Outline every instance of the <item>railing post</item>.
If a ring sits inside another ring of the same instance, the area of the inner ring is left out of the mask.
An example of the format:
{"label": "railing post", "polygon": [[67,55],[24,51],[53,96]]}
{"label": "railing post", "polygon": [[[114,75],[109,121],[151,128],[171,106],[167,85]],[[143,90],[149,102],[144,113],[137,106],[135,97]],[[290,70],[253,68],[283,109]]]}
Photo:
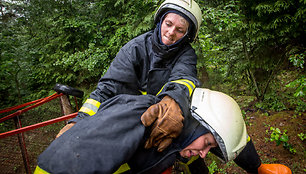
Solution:
{"label": "railing post", "polygon": [[[81,98],[83,97],[84,93],[83,91],[70,87],[66,85],[60,84],[56,84],[54,87],[54,89],[56,92],[66,94],[60,97],[60,102],[62,113],[63,115],[67,115],[73,113],[73,111],[69,98],[69,96],[74,96],[74,97],[76,104],[76,108],[78,112],[78,106],[77,102],[76,97]],[[64,122],[67,124],[67,121]]]}
{"label": "railing post", "polygon": [[[69,97],[68,95],[62,95],[60,98],[60,102],[61,110],[63,115],[68,115],[73,113],[73,111],[72,106],[70,102]],[[67,124],[67,122],[69,121],[65,120],[65,124]]]}
{"label": "railing post", "polygon": [[[27,174],[31,174],[31,170],[30,168],[28,155],[25,142],[24,138],[24,134],[22,133],[18,133],[20,134],[17,134],[19,144],[23,159],[25,168]],[[21,122],[19,116],[17,116],[13,118],[15,123],[16,128],[18,129],[22,127]]]}

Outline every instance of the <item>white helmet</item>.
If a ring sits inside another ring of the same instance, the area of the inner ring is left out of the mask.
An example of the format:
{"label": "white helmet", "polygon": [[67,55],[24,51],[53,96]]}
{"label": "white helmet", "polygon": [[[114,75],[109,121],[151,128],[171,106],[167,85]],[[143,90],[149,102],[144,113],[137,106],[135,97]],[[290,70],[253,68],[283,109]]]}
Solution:
{"label": "white helmet", "polygon": [[199,31],[200,26],[202,21],[202,13],[200,8],[198,4],[193,0],[165,0],[161,5],[157,11],[156,11],[154,19],[156,23],[157,22],[158,22],[160,18],[166,11],[171,10],[176,10],[186,15],[192,22],[195,28],[191,36],[191,42],[194,40],[197,35]]}
{"label": "white helmet", "polygon": [[196,88],[193,93],[192,98],[191,106],[192,112],[192,116],[196,119],[213,134],[217,142],[219,147],[219,152],[221,149],[221,153],[219,157],[226,162],[235,159],[244,148],[247,143],[248,137],[245,123],[242,116],[240,108],[233,98],[223,93],[202,88]]}

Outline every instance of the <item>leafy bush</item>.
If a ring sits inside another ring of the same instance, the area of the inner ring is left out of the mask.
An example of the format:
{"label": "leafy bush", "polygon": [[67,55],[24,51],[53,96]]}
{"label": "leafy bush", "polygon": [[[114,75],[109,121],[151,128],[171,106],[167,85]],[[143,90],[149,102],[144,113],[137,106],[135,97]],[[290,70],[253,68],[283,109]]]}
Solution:
{"label": "leafy bush", "polygon": [[[275,141],[277,146],[282,144],[284,148],[290,151],[290,153],[291,153],[295,154],[296,152],[296,151],[293,147],[288,141],[289,141],[289,136],[285,133],[287,133],[287,130],[283,130],[285,131],[281,132],[282,131],[278,128],[270,127],[270,131],[272,131],[270,135],[270,142]],[[266,132],[269,133],[268,129]]]}
{"label": "leafy bush", "polygon": [[[262,107],[258,107],[262,109],[267,109],[277,111],[281,111],[286,109],[286,107],[284,103],[283,104],[283,99],[284,97],[280,95],[278,95],[274,93],[268,93],[270,94],[266,94],[263,102],[262,103]],[[259,104],[256,106],[260,106]]]}
{"label": "leafy bush", "polygon": [[303,133],[299,133],[298,136],[303,142],[304,140],[305,138],[306,140],[306,135]]}

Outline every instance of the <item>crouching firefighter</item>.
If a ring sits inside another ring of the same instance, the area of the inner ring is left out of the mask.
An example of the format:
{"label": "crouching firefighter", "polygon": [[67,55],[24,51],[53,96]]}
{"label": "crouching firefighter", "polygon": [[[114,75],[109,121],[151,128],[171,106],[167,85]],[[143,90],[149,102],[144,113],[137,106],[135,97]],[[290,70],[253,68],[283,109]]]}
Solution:
{"label": "crouching firefighter", "polygon": [[[88,117],[78,121],[75,125],[53,141],[50,145],[38,158],[38,165],[34,173],[104,173],[102,174],[120,173],[117,169],[123,164],[130,169],[124,173],[149,173],[156,174],[168,171],[175,163],[188,162],[190,158],[199,156],[201,158],[190,164],[190,173],[208,173],[207,168],[203,167],[204,163],[202,159],[210,151],[225,162],[233,160],[241,167],[249,173],[255,173],[264,174],[273,173],[287,174],[291,173],[290,169],[284,165],[276,164],[262,164],[252,142],[247,134],[246,127],[238,104],[230,97],[223,93],[201,88],[196,88],[193,93],[190,109],[183,119],[183,128],[177,137],[164,150],[160,152],[159,148],[160,142],[168,139],[172,139],[171,136],[161,139],[150,140],[150,134],[155,134],[154,127],[162,131],[160,132],[171,132],[175,127],[165,125],[163,121],[158,121],[165,115],[172,115],[173,112],[178,113],[173,109],[164,109],[165,105],[160,99],[152,95],[132,95],[124,94],[118,95],[104,102],[97,113],[96,117]],[[177,106],[174,100],[166,101],[168,107],[172,105]],[[180,121],[172,120],[180,125]],[[192,165],[196,163],[200,165]]]}

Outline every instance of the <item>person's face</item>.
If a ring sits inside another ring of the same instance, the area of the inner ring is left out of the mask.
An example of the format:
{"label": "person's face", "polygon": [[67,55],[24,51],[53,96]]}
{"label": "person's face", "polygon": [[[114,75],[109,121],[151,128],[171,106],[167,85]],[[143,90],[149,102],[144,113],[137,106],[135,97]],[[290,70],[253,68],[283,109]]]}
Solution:
{"label": "person's face", "polygon": [[207,133],[199,137],[195,140],[188,146],[181,151],[180,150],[180,155],[183,157],[188,158],[199,155],[201,158],[205,158],[205,157],[211,148],[216,147],[217,147],[217,143],[215,139],[211,133]]}
{"label": "person's face", "polygon": [[173,44],[184,36],[188,30],[189,24],[183,17],[177,14],[173,13],[168,13],[162,23],[161,28],[161,37],[162,41],[165,45],[169,45]]}

